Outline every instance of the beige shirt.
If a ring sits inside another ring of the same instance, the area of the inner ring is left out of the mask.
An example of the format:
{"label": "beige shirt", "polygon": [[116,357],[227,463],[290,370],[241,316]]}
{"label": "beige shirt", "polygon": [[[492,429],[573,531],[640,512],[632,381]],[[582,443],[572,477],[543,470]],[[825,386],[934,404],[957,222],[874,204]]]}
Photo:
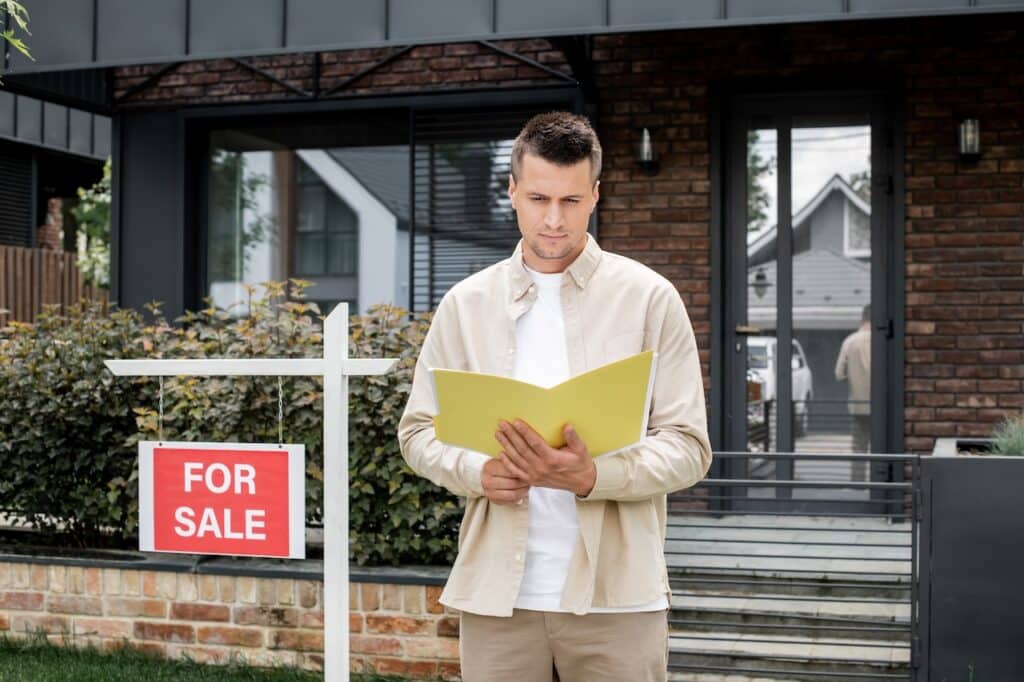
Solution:
{"label": "beige shirt", "polygon": [[[586,498],[575,497],[580,527],[562,596],[561,608],[582,615],[592,607],[625,607],[646,604],[670,592],[664,553],[667,493],[691,487],[705,477],[712,459],[698,350],[689,318],[677,291],[667,279],[634,260],[602,251],[591,236],[583,252],[568,268],[560,293],[571,376],[650,348],[659,353],[646,439],[625,451],[595,459],[597,475],[594,488]],[[516,320],[536,302],[537,290],[523,265],[521,241],[511,257],[459,282],[442,298],[420,352],[408,403],[397,430],[402,454],[412,470],[467,500],[458,540],[459,552],[440,601],[453,608],[483,615],[511,616],[523,574],[530,505],[494,505],[482,495],[481,476],[484,457],[438,442],[433,425],[434,403],[427,369],[446,368],[513,376]]]}
{"label": "beige shirt", "polygon": [[848,413],[856,415],[870,415],[871,337],[871,327],[862,327],[845,338],[841,346],[835,369],[836,380],[849,379],[849,392]]}

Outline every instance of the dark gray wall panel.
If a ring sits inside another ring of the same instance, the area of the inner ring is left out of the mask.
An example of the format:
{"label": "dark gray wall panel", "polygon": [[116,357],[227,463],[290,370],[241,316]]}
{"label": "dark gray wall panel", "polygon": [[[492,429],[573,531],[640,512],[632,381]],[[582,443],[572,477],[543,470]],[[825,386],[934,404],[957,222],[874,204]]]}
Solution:
{"label": "dark gray wall panel", "polygon": [[35,60],[31,61],[16,50],[11,50],[10,69],[32,66],[34,71],[48,65],[85,64],[93,60],[93,2],[84,0],[32,0],[25,5],[30,17],[29,29],[33,34],[25,39]]}
{"label": "dark gray wall panel", "polygon": [[69,134],[68,147],[71,152],[92,156],[92,136],[93,118],[89,113],[73,109],[69,111]]}
{"label": "dark gray wall panel", "polygon": [[120,190],[117,221],[113,228],[119,241],[117,271],[119,304],[123,307],[141,310],[144,303],[154,298],[164,302],[164,310],[170,319],[183,311],[184,251],[183,227],[184,223],[180,188],[183,180],[179,161],[182,151],[177,115],[173,112],[124,113],[121,117],[121,167],[117,170]]}
{"label": "dark gray wall panel", "polygon": [[66,148],[68,144],[68,111],[66,107],[46,102],[43,108],[43,122],[44,144],[54,147]]}
{"label": "dark gray wall panel", "polygon": [[498,0],[497,26],[498,32],[518,33],[524,31],[555,31],[588,27],[602,27],[606,25],[605,10],[605,0]]}
{"label": "dark gray wall panel", "polygon": [[15,111],[16,102],[15,95],[6,92],[0,91],[0,135],[12,137],[16,134],[15,125]]}
{"label": "dark gray wall panel", "polygon": [[728,0],[728,18],[763,18],[767,19],[799,16],[804,17],[813,17],[819,15],[839,15],[842,11],[842,0]]}
{"label": "dark gray wall panel", "polygon": [[283,31],[283,0],[191,0],[191,20],[189,46],[191,55],[234,54],[242,57],[247,53],[281,48]]}
{"label": "dark gray wall panel", "polygon": [[610,0],[609,9],[610,23],[614,25],[634,25],[657,24],[665,22],[705,22],[721,18],[721,0],[694,0],[684,3],[673,0],[651,0],[645,3],[639,3],[634,0]]}
{"label": "dark gray wall panel", "polygon": [[42,143],[42,101],[24,97],[17,97],[16,108],[17,125],[15,135],[22,140],[29,142]]}
{"label": "dark gray wall panel", "polygon": [[[222,56],[273,54],[319,49],[343,50],[355,47],[417,44],[511,37],[609,33],[630,30],[666,30],[704,26],[738,26],[898,16],[919,16],[1024,11],[1024,0],[462,0],[203,0],[33,0],[30,6],[33,33],[29,42],[38,61],[32,62],[12,51],[9,66],[0,65],[0,73],[55,71]],[[97,21],[93,21],[93,5],[98,2]],[[65,90],[60,85],[52,85],[54,93]]]}
{"label": "dark gray wall panel", "polygon": [[1024,657],[1020,656],[1021,633],[1024,629],[1024,602],[1020,590],[1020,567],[1024,554],[1020,539],[1020,485],[1024,464],[1020,457],[964,456],[921,457],[923,501],[922,554],[921,562],[922,598],[923,639],[928,643],[924,662],[925,679],[933,681],[968,679],[967,663],[973,663],[976,680],[1024,680]]}
{"label": "dark gray wall panel", "polygon": [[186,0],[164,0],[158,3],[148,3],[137,0],[98,0],[97,42],[97,57],[100,61],[142,59],[184,55],[186,46]]}
{"label": "dark gray wall panel", "polygon": [[110,117],[95,116],[93,124],[93,155],[102,158],[110,157],[111,151],[111,121]]}
{"label": "dark gray wall panel", "polygon": [[478,0],[434,0],[430,3],[419,0],[392,0],[389,4],[389,23],[392,40],[419,39],[424,37],[477,36],[490,34],[493,28],[492,3]]}
{"label": "dark gray wall panel", "polygon": [[287,4],[287,44],[304,46],[325,45],[349,42],[356,44],[378,42],[386,39],[385,31],[387,18],[385,3],[360,0],[289,0]]}
{"label": "dark gray wall panel", "polygon": [[964,8],[969,6],[969,0],[850,0],[850,12],[858,13],[898,12],[912,10],[935,10]]}
{"label": "dark gray wall panel", "polygon": [[[104,158],[109,154],[110,134],[110,118],[101,116],[95,116],[87,112],[25,96],[18,95],[0,90],[0,136],[29,145],[50,148],[92,158]],[[98,136],[104,146],[102,151],[94,154],[93,148],[94,128],[99,131]]]}

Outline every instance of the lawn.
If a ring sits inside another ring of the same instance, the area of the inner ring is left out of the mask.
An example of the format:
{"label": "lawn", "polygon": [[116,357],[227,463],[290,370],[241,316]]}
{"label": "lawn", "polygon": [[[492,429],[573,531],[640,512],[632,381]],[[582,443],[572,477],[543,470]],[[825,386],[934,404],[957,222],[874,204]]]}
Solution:
{"label": "lawn", "polygon": [[[24,642],[0,637],[0,682],[109,682],[145,680],[149,682],[166,681],[271,682],[320,682],[322,675],[291,668],[261,669],[235,664],[224,666],[203,665],[185,661],[169,661],[132,649],[124,649],[108,653],[91,648],[77,648],[54,645],[44,641]],[[402,678],[385,676],[352,674],[352,682],[396,682]]]}

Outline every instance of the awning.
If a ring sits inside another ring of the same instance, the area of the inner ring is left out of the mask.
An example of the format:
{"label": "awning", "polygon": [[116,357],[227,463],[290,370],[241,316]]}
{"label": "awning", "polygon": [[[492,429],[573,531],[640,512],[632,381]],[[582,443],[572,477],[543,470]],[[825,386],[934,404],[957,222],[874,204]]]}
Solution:
{"label": "awning", "polygon": [[12,50],[0,67],[0,73],[12,74],[215,58],[495,39],[568,36],[691,28],[1002,12],[1024,10],[1023,0],[34,0],[27,4],[32,35],[27,38],[35,62]]}

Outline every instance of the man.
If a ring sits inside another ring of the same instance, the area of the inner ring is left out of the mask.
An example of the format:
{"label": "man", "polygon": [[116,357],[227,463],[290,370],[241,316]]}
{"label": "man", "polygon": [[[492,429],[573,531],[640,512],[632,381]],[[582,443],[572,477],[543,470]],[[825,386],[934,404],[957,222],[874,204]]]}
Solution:
{"label": "man", "polygon": [[870,305],[864,305],[860,327],[845,338],[839,352],[835,369],[835,376],[838,381],[849,379],[848,399],[848,411],[853,418],[852,447],[853,452],[862,453],[870,452],[870,406],[871,324]]}
{"label": "man", "polygon": [[[648,268],[625,257],[603,252],[586,228],[597,203],[602,149],[590,124],[582,117],[558,111],[532,118],[514,142],[508,193],[523,237],[511,257],[459,282],[442,298],[421,350],[409,399],[398,433],[403,456],[413,470],[468,500],[459,536],[459,553],[440,601],[462,612],[460,651],[465,682],[551,682],[554,669],[562,682],[640,682],[666,679],[669,589],[664,554],[667,493],[694,485],[706,475],[711,461],[698,350],[684,305],[672,284]],[[580,437],[566,424],[566,447],[552,449],[522,420],[502,424],[494,435],[504,451],[496,459],[439,443],[431,423],[434,406],[427,369],[434,367],[493,373],[547,386],[648,348],[659,352],[647,439],[623,452],[592,459]]]}

